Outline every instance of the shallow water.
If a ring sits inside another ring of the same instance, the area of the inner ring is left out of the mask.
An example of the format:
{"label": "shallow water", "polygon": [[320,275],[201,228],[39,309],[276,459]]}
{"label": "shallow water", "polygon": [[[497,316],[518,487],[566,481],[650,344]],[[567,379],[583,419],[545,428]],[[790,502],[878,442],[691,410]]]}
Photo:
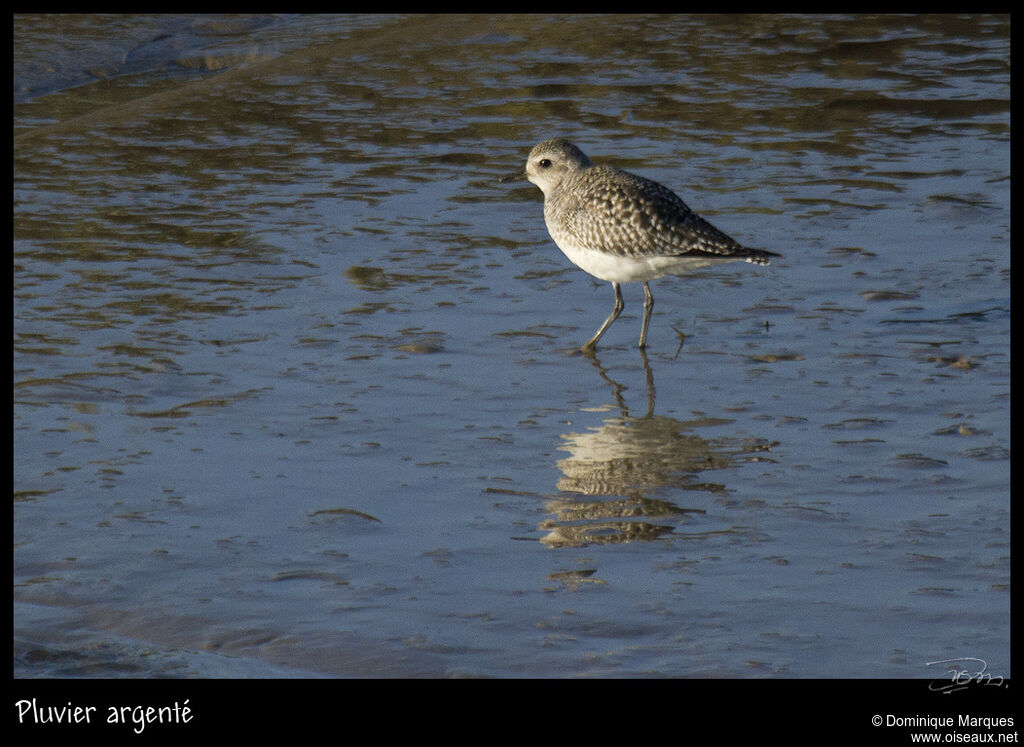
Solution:
{"label": "shallow water", "polygon": [[[349,17],[15,17],[14,200],[14,466],[15,675],[23,677],[934,677],[928,662],[962,656],[984,658],[991,673],[1009,677],[1009,188],[1009,18],[984,16]],[[740,264],[652,283],[656,303],[646,355],[636,349],[642,291],[625,286],[626,309],[592,359],[574,353],[611,310],[612,290],[572,267],[547,237],[537,188],[496,183],[521,167],[532,144],[551,136],[568,136],[593,158],[658,179],[735,239],[785,255],[766,269]]]}

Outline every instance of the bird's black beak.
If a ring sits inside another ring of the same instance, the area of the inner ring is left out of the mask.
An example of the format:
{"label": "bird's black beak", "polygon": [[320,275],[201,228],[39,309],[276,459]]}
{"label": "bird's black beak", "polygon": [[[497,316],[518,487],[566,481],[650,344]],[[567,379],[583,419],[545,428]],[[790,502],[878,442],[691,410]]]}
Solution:
{"label": "bird's black beak", "polygon": [[508,175],[499,178],[498,181],[500,183],[504,183],[516,181],[520,181],[527,180],[527,175],[525,171],[517,173]]}

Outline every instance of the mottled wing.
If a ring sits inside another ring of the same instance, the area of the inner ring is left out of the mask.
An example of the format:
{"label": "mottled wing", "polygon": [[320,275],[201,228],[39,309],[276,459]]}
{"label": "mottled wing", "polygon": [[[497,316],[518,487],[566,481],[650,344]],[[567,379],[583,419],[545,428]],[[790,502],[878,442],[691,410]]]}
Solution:
{"label": "mottled wing", "polygon": [[748,251],[737,242],[692,211],[679,197],[666,187],[645,178],[605,166],[596,166],[584,171],[566,192],[571,198],[564,207],[567,227],[578,241],[590,247],[625,257],[698,255],[747,256]]}

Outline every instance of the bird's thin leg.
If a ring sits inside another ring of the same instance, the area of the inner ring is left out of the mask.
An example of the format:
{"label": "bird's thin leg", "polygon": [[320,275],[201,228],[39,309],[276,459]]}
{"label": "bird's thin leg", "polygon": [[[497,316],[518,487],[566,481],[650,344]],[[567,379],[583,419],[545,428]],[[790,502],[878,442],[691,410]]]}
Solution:
{"label": "bird's thin leg", "polygon": [[595,348],[598,341],[605,332],[621,313],[624,307],[624,303],[621,294],[620,285],[616,282],[612,282],[615,296],[615,303],[612,311],[595,335],[582,347],[583,351],[591,351]]}
{"label": "bird's thin leg", "polygon": [[646,280],[643,284],[645,294],[645,298],[643,306],[644,310],[641,333],[639,344],[639,348],[645,348],[649,322],[654,303],[654,299]]}

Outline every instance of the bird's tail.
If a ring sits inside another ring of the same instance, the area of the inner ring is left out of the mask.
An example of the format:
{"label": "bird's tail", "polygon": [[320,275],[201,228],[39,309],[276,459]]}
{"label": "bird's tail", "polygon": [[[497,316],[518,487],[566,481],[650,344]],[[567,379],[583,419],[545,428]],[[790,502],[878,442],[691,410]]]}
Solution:
{"label": "bird's tail", "polygon": [[744,247],[744,259],[748,262],[762,265],[766,265],[770,263],[771,258],[776,257],[781,257],[782,255],[771,251]]}

